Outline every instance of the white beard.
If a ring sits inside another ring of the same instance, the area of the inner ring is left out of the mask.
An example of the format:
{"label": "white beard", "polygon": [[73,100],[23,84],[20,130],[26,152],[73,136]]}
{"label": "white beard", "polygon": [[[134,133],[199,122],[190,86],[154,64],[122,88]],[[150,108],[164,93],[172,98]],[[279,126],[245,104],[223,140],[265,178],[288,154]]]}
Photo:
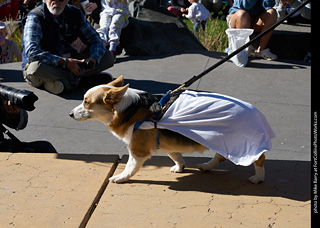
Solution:
{"label": "white beard", "polygon": [[47,7],[50,13],[54,15],[55,16],[59,16],[63,11],[65,9],[59,6],[55,5],[52,7]]}

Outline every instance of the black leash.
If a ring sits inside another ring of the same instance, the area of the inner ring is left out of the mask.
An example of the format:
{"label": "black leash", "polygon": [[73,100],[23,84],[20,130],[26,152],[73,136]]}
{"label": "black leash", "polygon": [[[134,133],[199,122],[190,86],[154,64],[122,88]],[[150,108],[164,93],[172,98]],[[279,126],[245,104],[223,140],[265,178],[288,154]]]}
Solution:
{"label": "black leash", "polygon": [[[188,87],[193,84],[193,83],[207,74],[211,71],[230,59],[259,39],[275,28],[282,23],[287,19],[293,15],[302,8],[306,5],[312,1],[308,0],[302,3],[302,4],[289,14],[279,21],[266,30],[255,37],[247,43],[230,54],[215,64],[198,75],[193,77],[184,83],[179,87],[173,91],[168,91],[161,99],[158,103],[160,106],[163,111],[166,107],[166,103],[173,95],[178,94],[179,91],[186,87]],[[155,123],[155,128],[157,129],[156,121],[157,123],[161,118],[162,117],[160,111],[156,113],[155,113],[153,117],[152,118]],[[139,129],[139,128],[143,123],[145,120],[141,121],[139,121],[135,123],[134,127],[133,132]],[[158,129],[157,143],[157,147],[159,147],[159,131]]]}
{"label": "black leash", "polygon": [[232,53],[216,63],[198,75],[194,76],[190,79],[182,84],[180,87],[170,93],[175,93],[175,92],[191,85],[196,81],[216,68],[221,65],[225,62],[229,60],[236,55],[262,37],[271,31],[278,26],[305,6],[312,1],[308,0],[304,2],[294,10],[282,19],[263,32],[258,35],[251,40],[247,43],[233,52]]}

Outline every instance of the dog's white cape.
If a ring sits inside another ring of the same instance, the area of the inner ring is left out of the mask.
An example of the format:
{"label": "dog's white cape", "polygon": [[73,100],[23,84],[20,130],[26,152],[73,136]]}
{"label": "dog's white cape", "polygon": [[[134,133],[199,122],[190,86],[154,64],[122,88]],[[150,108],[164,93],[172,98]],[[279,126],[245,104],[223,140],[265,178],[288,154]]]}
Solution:
{"label": "dog's white cape", "polygon": [[[187,90],[181,94],[177,100],[170,107],[158,123],[158,128],[168,129],[179,133],[215,151],[228,159],[237,165],[247,166],[251,164],[259,158],[263,152],[268,151],[272,148],[271,140],[275,135],[269,124],[263,114],[252,105],[241,100],[228,96],[214,93],[196,92]],[[147,129],[154,128],[154,123],[145,121],[138,129]]]}

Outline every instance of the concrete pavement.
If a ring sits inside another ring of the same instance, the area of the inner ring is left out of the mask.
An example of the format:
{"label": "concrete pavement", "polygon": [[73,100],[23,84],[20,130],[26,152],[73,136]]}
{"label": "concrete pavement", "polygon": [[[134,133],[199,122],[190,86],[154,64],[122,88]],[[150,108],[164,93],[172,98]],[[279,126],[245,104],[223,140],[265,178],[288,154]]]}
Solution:
{"label": "concrete pavement", "polygon": [[253,167],[237,167],[227,161],[211,172],[200,172],[195,168],[195,164],[207,161],[209,158],[190,157],[186,159],[187,168],[184,173],[169,173],[172,162],[169,158],[156,156],[149,160],[136,176],[126,184],[118,184],[108,183],[108,178],[123,171],[128,156],[124,156],[118,165],[118,156],[112,155],[79,155],[7,153],[0,153],[0,206],[1,212],[0,223],[1,227],[32,227],[36,228],[51,227],[88,227],[92,228],[127,227],[204,227],[231,227],[294,227],[311,227],[310,215],[311,211],[310,194],[310,184],[306,184],[310,178],[310,162],[300,161],[266,160],[267,177],[265,182],[257,185],[249,183],[246,178],[253,174]]}
{"label": "concrete pavement", "polygon": [[37,227],[41,228],[50,227],[78,227],[89,217],[89,213],[104,190],[109,177],[116,167],[118,156],[69,156],[43,153],[31,154],[19,153],[15,154],[9,153],[0,153],[0,208],[1,212],[0,221],[0,227]]}
{"label": "concrete pavement", "polygon": [[[252,175],[253,168],[243,167],[237,167],[228,162],[220,165],[215,171],[203,173],[196,169],[194,165],[209,160],[204,158],[188,158],[186,162],[188,167],[183,174],[172,173],[168,172],[173,162],[167,157],[156,157],[146,162],[145,166],[128,184],[109,184],[107,190],[100,200],[99,204],[88,223],[87,227],[91,228],[116,227],[198,227],[205,228],[209,227],[226,228],[250,227],[254,228],[261,227],[310,227],[310,213],[309,188],[303,185],[310,172],[310,165],[306,162],[299,162],[268,160],[266,164],[268,176],[266,182],[256,185],[249,183],[246,178]],[[116,175],[124,169],[124,162],[127,158],[126,156],[116,169]],[[279,169],[282,165],[283,169]]]}
{"label": "concrete pavement", "polygon": [[[311,143],[310,102],[311,66],[305,62],[281,59],[273,62],[255,59],[245,68],[239,68],[230,62],[225,63],[194,84],[191,88],[220,93],[236,97],[253,104],[265,115],[277,136],[272,140],[273,150],[266,154],[266,183],[252,186],[246,179],[253,174],[253,167],[237,167],[228,162],[218,167],[213,173],[203,173],[196,170],[194,165],[213,156],[213,151],[189,155],[186,172],[182,174],[173,174],[168,171],[173,162],[163,157],[156,157],[149,161],[135,177],[127,184],[110,184],[105,180],[114,172],[119,173],[124,167],[127,151],[125,144],[109,133],[104,125],[98,122],[79,123],[68,116],[69,111],[81,102],[84,90],[78,89],[72,93],[56,96],[29,86],[23,81],[19,63],[5,64],[0,65],[0,70],[4,85],[33,91],[40,99],[35,103],[36,109],[29,113],[29,124],[25,130],[13,133],[23,141],[27,142],[41,140],[51,142],[58,154],[22,154],[1,153],[0,196],[1,217],[0,227],[80,227],[136,227],[233,227],[310,227],[311,200],[310,195],[310,153]],[[162,93],[175,88],[194,75],[198,74],[222,58],[224,54],[219,53],[199,52],[152,58],[142,58],[120,57],[114,67],[106,70],[115,77],[123,75],[131,87],[145,90],[154,93]],[[118,155],[121,159],[118,166]]]}

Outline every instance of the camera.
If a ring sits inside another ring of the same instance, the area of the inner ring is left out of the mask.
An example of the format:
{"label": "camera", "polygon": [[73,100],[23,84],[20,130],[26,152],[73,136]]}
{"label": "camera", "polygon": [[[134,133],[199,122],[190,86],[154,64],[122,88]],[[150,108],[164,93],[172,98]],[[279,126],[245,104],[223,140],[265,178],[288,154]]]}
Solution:
{"label": "camera", "polygon": [[82,66],[83,70],[91,70],[93,68],[94,64],[94,62],[89,60],[84,61],[83,63],[79,64],[81,68]]}
{"label": "camera", "polygon": [[0,85],[0,100],[8,100],[10,101],[18,107],[24,109],[28,111],[33,111],[35,108],[34,104],[38,99],[38,98],[33,92],[26,90],[20,90],[10,87],[2,85]]}

